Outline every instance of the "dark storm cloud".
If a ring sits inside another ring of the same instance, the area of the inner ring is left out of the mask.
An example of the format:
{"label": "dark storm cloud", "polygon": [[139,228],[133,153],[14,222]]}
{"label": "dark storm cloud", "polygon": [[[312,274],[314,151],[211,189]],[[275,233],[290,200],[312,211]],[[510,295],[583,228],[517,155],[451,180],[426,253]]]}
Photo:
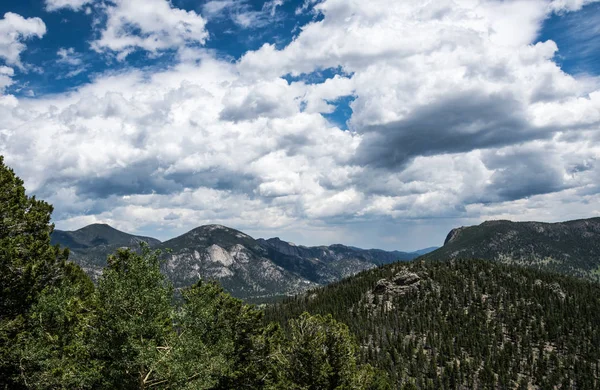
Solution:
{"label": "dark storm cloud", "polygon": [[508,201],[526,198],[531,196],[556,192],[569,188],[563,177],[563,167],[559,162],[555,161],[552,153],[541,150],[537,151],[525,150],[518,150],[501,154],[494,152],[486,154],[483,161],[488,168],[495,170],[485,194],[488,201]]}
{"label": "dark storm cloud", "polygon": [[78,195],[96,198],[107,198],[111,196],[118,196],[148,194],[154,193],[162,195],[178,193],[187,188],[198,188],[203,187],[245,193],[251,192],[257,185],[254,177],[238,172],[215,168],[196,172],[179,172],[167,174],[163,173],[169,167],[162,167],[159,161],[151,159],[140,162],[121,168],[111,170],[102,177],[85,177],[78,180],[75,184]]}
{"label": "dark storm cloud", "polygon": [[154,167],[136,164],[132,166],[111,170],[106,176],[100,177],[86,177],[82,178],[76,183],[78,195],[89,196],[96,198],[106,198],[114,195],[121,196],[139,194],[169,194],[181,190],[183,186],[154,173]]}
{"label": "dark storm cloud", "polygon": [[168,214],[163,218],[163,220],[168,221],[178,220],[181,216],[182,215],[172,212]]}
{"label": "dark storm cloud", "polygon": [[215,168],[196,172],[180,172],[164,175],[165,179],[170,180],[179,184],[184,188],[194,188],[205,187],[225,191],[251,193],[253,189],[257,187],[259,183],[255,177],[238,171],[229,170],[222,168]]}
{"label": "dark storm cloud", "polygon": [[521,104],[508,94],[493,94],[487,95],[480,92],[463,92],[443,99],[432,104],[415,109],[409,116],[402,120],[379,126],[373,126],[363,129],[365,136],[358,150],[357,163],[381,168],[396,169],[401,168],[416,156],[427,156],[440,154],[466,152],[476,149],[498,147],[551,136],[550,129],[533,129],[526,119]]}

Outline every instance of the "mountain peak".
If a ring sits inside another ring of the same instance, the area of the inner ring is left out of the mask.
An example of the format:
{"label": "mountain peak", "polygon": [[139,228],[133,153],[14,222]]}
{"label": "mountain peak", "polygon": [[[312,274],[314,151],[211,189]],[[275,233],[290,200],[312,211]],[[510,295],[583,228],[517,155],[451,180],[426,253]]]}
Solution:
{"label": "mountain peak", "polygon": [[[113,231],[117,231],[121,232],[119,230],[105,223],[95,223],[88,225],[74,231],[79,232],[90,230],[98,230]],[[122,232],[122,233],[127,234],[127,233]]]}
{"label": "mountain peak", "polygon": [[73,250],[100,246],[113,247],[129,246],[140,241],[144,241],[152,245],[160,243],[159,240],[149,237],[138,236],[123,232],[105,223],[95,223],[83,227],[74,231],[67,231],[55,230],[52,235],[52,242],[69,248]]}
{"label": "mountain peak", "polygon": [[195,228],[190,231],[190,233],[193,232],[204,232],[202,233],[211,232],[222,232],[235,233],[240,232],[237,230],[223,225],[217,224],[208,224],[206,225],[202,225]]}
{"label": "mountain peak", "polygon": [[442,260],[456,258],[478,258],[512,264],[519,264],[597,280],[600,267],[600,248],[597,243],[600,242],[600,218],[592,218],[554,223],[531,222],[516,222],[505,220],[486,221],[479,225],[455,228],[450,231],[442,247],[426,255],[425,258]]}

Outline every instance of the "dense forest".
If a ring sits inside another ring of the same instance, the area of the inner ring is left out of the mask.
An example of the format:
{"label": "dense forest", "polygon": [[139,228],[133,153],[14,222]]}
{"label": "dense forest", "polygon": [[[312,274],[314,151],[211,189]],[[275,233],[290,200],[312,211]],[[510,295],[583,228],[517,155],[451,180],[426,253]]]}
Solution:
{"label": "dense forest", "polygon": [[276,324],[263,325],[263,312],[232,297],[214,282],[200,282],[175,294],[172,285],[160,270],[161,254],[144,246],[140,253],[120,249],[108,259],[108,264],[95,286],[78,265],[68,261],[68,251],[49,243],[53,227],[50,221],[52,206],[26,194],[23,183],[3,162],[0,156],[0,389],[26,389],[323,389],[389,389],[386,376],[369,365],[358,363],[359,349],[347,326],[328,316],[302,314],[289,322],[286,333]]}
{"label": "dense forest", "polygon": [[289,318],[306,311],[315,314],[332,314],[334,318],[347,324],[360,341],[362,359],[388,372],[396,388],[449,389],[493,388],[504,389],[600,389],[600,285],[569,277],[481,260],[453,260],[444,262],[423,261],[385,266],[288,300],[267,310],[267,319],[286,324]]}

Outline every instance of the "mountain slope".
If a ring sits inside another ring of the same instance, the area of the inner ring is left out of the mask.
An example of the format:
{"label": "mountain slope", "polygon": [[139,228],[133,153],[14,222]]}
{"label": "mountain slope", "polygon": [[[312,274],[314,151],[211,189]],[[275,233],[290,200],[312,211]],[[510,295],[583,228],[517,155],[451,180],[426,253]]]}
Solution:
{"label": "mountain slope", "polygon": [[75,231],[68,231],[54,230],[51,236],[51,243],[54,245],[58,244],[62,246],[70,248],[70,259],[81,266],[94,280],[98,277],[105,266],[108,255],[112,254],[119,248],[126,247],[135,249],[139,248],[140,242],[146,242],[152,247],[159,245],[160,241],[156,239],[148,237],[132,235],[118,230],[106,224],[92,224]]}
{"label": "mountain slope", "polygon": [[431,246],[433,247],[429,247],[412,252],[410,253],[414,253],[420,255],[424,255],[439,249],[439,247],[437,246]]}
{"label": "mountain slope", "polygon": [[291,294],[302,291],[318,284],[304,277],[300,273],[289,270],[276,264],[269,256],[269,251],[253,238],[239,231],[218,225],[205,225],[197,228],[183,235],[165,242],[159,247],[171,250],[167,257],[166,272],[176,287],[189,286],[201,278],[205,279],[218,280],[224,288],[235,296],[247,298],[255,298],[283,294]]}
{"label": "mountain slope", "polygon": [[256,240],[242,232],[220,225],[205,225],[161,244],[159,248],[171,250],[167,263],[166,272],[177,287],[190,285],[200,278],[218,280],[226,290],[238,297],[249,299],[261,299],[282,295],[292,295],[320,285],[324,285],[379,265],[414,258],[418,255],[401,252],[388,252],[380,250],[365,250],[338,245],[315,247],[297,246],[277,238]]}
{"label": "mountain slope", "polygon": [[443,247],[423,256],[424,259],[441,260],[455,258],[477,258],[497,261],[508,264],[514,264],[553,271],[600,281],[600,217],[556,223],[493,221],[485,222],[479,225],[454,229],[448,234]]}
{"label": "mountain slope", "polygon": [[368,271],[267,308],[266,321],[277,321],[285,325],[287,320],[305,311],[315,314],[329,314],[348,325],[362,346],[362,359],[388,371],[397,388],[450,389],[531,389],[562,388],[592,389],[600,387],[600,326],[600,285],[583,280],[540,271],[481,260],[452,260],[442,262],[420,261],[394,264]]}
{"label": "mountain slope", "polygon": [[147,241],[151,247],[164,250],[166,263],[164,269],[176,287],[184,287],[194,283],[200,278],[217,280],[232,294],[242,298],[263,300],[270,297],[300,293],[309,288],[330,283],[364,270],[388,263],[416,258],[419,254],[395,251],[391,252],[374,249],[365,250],[341,245],[313,247],[297,246],[277,238],[257,240],[237,230],[218,225],[205,225],[163,243],[154,239],[129,235],[105,225],[92,225],[74,232],[55,231],[52,241],[71,248],[73,254],[71,258],[95,278],[100,274],[108,256],[120,247],[139,248],[139,241]]}

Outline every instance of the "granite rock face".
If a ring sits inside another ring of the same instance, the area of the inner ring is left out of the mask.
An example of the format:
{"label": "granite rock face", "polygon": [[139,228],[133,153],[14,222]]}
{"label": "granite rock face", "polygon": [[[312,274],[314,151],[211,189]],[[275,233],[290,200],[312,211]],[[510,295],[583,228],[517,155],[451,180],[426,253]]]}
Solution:
{"label": "granite rock face", "polygon": [[372,268],[397,261],[411,260],[420,254],[373,249],[362,249],[341,245],[310,247],[296,245],[277,238],[265,239],[255,239],[245,233],[220,225],[207,225],[196,228],[180,236],[164,242],[147,237],[136,236],[121,232],[106,225],[91,225],[78,231],[70,232],[56,230],[53,235],[53,242],[71,248],[71,260],[81,265],[88,274],[97,280],[106,264],[106,257],[121,247],[138,249],[141,241],[148,243],[151,248],[163,250],[165,263],[163,269],[177,289],[188,286],[201,280],[218,280],[225,289],[238,297],[256,301],[267,300],[276,296],[296,294],[317,286],[324,285]]}
{"label": "granite rock face", "polygon": [[378,281],[372,292],[376,295],[382,295],[386,294],[391,295],[402,295],[408,292],[416,290],[420,284],[421,278],[416,273],[408,272],[402,272],[397,274],[390,280],[386,279],[382,279]]}

